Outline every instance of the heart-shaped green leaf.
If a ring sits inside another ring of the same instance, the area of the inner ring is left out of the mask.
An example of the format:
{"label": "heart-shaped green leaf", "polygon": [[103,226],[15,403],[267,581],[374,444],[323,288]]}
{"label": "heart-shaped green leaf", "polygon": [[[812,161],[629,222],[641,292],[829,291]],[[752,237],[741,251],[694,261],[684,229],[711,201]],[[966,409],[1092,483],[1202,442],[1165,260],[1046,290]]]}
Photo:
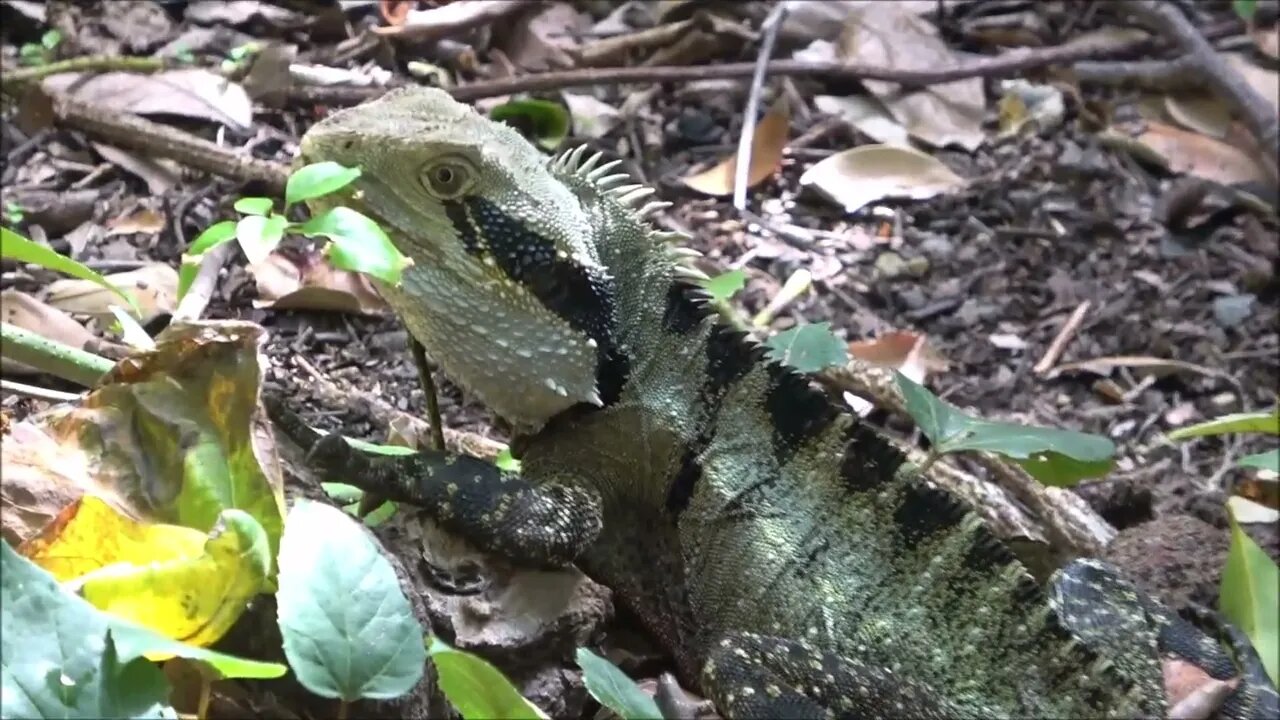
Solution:
{"label": "heart-shaped green leaf", "polygon": [[423,675],[425,659],[422,628],[400,586],[394,571],[361,526],[343,512],[325,504],[299,500],[289,513],[280,547],[277,607],[285,654],[300,683],[318,695],[351,702],[361,698],[390,699],[408,692]]}
{"label": "heart-shaped green leaf", "polygon": [[848,362],[847,345],[834,335],[828,322],[801,325],[777,334],[770,338],[766,344],[769,356],[776,361],[787,364],[804,373],[814,373],[833,366],[841,366]]}
{"label": "heart-shaped green leaf", "polygon": [[1014,460],[1040,481],[1052,485],[1071,485],[1084,478],[1100,476],[1109,471],[1114,461],[1115,445],[1106,437],[1081,432],[990,421],[968,415],[952,405],[938,398],[921,385],[896,371],[897,383],[903,395],[907,410],[939,454],[969,450],[994,452]]}
{"label": "heart-shaped green leaf", "polygon": [[727,301],[745,286],[746,276],[745,271],[735,269],[720,274],[702,282],[703,287],[711,294],[713,300],[721,302]]}

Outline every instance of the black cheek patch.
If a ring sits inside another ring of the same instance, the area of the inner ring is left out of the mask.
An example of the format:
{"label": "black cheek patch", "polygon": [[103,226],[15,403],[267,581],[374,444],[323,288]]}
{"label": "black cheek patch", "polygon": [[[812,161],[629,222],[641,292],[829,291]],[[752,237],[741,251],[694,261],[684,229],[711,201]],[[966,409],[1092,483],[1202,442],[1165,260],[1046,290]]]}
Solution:
{"label": "black cheek patch", "polygon": [[459,201],[445,203],[446,213],[459,233],[466,251],[478,257],[490,256],[507,277],[525,287],[546,307],[572,327],[597,342],[597,383],[601,398],[606,405],[616,402],[629,375],[629,364],[614,342],[614,288],[611,281],[590,275],[586,269],[566,258],[559,257],[554,242],[505,213],[496,205],[480,197],[466,197]]}

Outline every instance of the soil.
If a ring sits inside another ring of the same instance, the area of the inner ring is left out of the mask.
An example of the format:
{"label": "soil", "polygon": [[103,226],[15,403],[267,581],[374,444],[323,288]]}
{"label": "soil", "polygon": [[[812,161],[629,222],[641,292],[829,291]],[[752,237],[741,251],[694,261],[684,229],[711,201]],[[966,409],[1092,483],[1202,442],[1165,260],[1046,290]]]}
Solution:
{"label": "soil", "polygon": [[[744,84],[718,85],[732,92],[689,92],[658,85],[649,106],[593,145],[613,155],[626,147],[628,166],[657,186],[660,197],[676,203],[665,222],[689,230],[709,272],[742,266],[749,284],[735,300],[748,315],[759,311],[797,268],[813,271],[817,288],[786,308],[772,326],[777,331],[801,322],[829,322],[842,339],[865,340],[895,329],[921,332],[949,367],[930,376],[929,387],[949,401],[985,417],[1104,434],[1118,444],[1117,469],[1107,478],[1075,489],[1121,532],[1106,555],[1171,605],[1214,604],[1229,540],[1224,500],[1250,474],[1233,466],[1234,459],[1268,449],[1266,437],[1170,443],[1163,434],[1177,425],[1273,405],[1280,371],[1280,309],[1275,216],[1245,209],[1197,180],[1164,172],[1102,143],[1075,105],[1061,127],[1038,135],[986,143],[974,153],[941,151],[934,154],[973,182],[962,192],[921,201],[881,203],[889,214],[850,216],[800,187],[799,176],[818,159],[869,140],[848,127],[828,131],[787,156],[779,172],[749,195],[772,227],[790,225],[821,231],[811,243],[789,242],[741,219],[728,201],[697,196],[677,181],[697,163],[731,153],[740,131]],[[186,172],[170,190],[154,195],[139,177],[102,158],[80,133],[53,127],[25,134],[10,109],[2,131],[4,195],[23,198],[25,217],[15,228],[102,270],[157,260],[177,265],[184,247],[211,222],[230,217],[235,198],[260,193],[253,185]],[[392,318],[254,307],[255,284],[239,256],[229,262],[205,317],[253,320],[268,329],[269,383],[284,389],[312,424],[377,441],[387,433],[357,407],[326,407],[315,402],[302,361],[353,394],[376,396],[409,413],[425,415],[425,404],[402,325]],[[287,162],[300,134],[329,108],[292,101],[283,108],[260,108],[251,129],[218,131],[225,145],[252,144],[256,156]],[[1174,359],[1184,365],[1149,373],[1131,363],[1104,374],[1082,370],[1047,377],[1031,370],[1071,314],[1084,301],[1090,306],[1059,363],[1118,356]],[[485,409],[438,376],[447,426],[507,440]],[[107,223],[144,206],[160,210],[168,220],[160,231],[102,236]],[[0,286],[36,292],[53,276],[6,266]],[[20,44],[39,41],[36,24],[5,25],[6,64]],[[1280,534],[1274,523],[1244,526],[1272,558],[1280,558]],[[1086,98],[1124,115],[1136,98],[1131,91],[1108,91]],[[876,263],[888,251],[918,271],[888,278]],[[81,46],[126,37],[85,21]],[[802,99],[832,89],[819,81],[797,77],[789,86]],[[6,394],[4,409],[17,420],[42,404]],[[803,136],[824,118],[796,113],[790,137]],[[192,25],[173,9],[165,13],[171,37],[190,31]],[[1255,298],[1241,317],[1222,307],[1247,293]],[[304,39],[308,50],[332,54],[335,39]],[[183,128],[213,138],[212,124],[180,121]],[[600,98],[619,105],[629,89],[611,88]],[[270,32],[249,22],[241,32]],[[46,387],[75,388],[44,377]],[[999,97],[989,80],[988,98]]]}

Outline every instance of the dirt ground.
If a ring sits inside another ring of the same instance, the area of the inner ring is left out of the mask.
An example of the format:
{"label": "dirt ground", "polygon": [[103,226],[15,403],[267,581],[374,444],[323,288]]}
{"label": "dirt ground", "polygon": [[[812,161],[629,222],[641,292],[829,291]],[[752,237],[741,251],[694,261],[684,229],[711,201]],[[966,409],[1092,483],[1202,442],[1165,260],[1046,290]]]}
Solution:
{"label": "dirt ground", "polygon": [[[1120,448],[1115,472],[1075,490],[1122,532],[1107,554],[1168,601],[1214,604],[1229,537],[1224,502],[1232,488],[1250,476],[1233,461],[1268,448],[1265,437],[1209,438],[1175,445],[1163,437],[1174,426],[1274,405],[1280,371],[1277,216],[1239,205],[1220,187],[1155,167],[1101,140],[1082,109],[1104,104],[1120,121],[1133,112],[1138,90],[1085,87],[1084,104],[1069,103],[1066,121],[1048,132],[986,142],[973,152],[933,149],[932,154],[972,182],[963,190],[925,200],[879,202],[885,214],[849,214],[800,186],[799,176],[816,161],[869,139],[809,108],[792,115],[790,137],[807,141],[787,154],[778,172],[751,192],[751,205],[772,224],[818,230],[809,241],[786,240],[743,219],[726,198],[707,198],[679,182],[695,165],[731,154],[740,134],[746,82],[717,80],[693,89],[676,83],[600,87],[599,98],[616,106],[638,91],[650,92],[649,102],[592,145],[618,156],[674,204],[664,221],[689,231],[709,273],[741,266],[749,281],[735,301],[749,316],[766,306],[787,277],[802,267],[814,273],[815,289],[784,309],[771,328],[826,321],[847,341],[866,340],[896,329],[918,332],[947,365],[929,375],[929,385],[942,398],[985,417],[1104,434]],[[156,261],[177,266],[185,246],[211,222],[232,217],[231,202],[261,190],[253,184],[186,171],[163,193],[103,155],[80,133],[56,125],[27,134],[21,105],[11,105],[3,127],[3,198],[25,206],[19,229],[101,270],[121,270]],[[404,329],[393,317],[255,307],[256,285],[238,254],[228,263],[205,317],[250,319],[268,328],[271,376],[313,423],[364,439],[383,439],[386,432],[357,406],[328,407],[309,391],[311,368],[352,394],[371,395],[419,416],[426,410]],[[118,3],[153,6],[151,10],[77,9],[68,22],[85,52],[111,46],[149,53],[196,29],[222,35],[196,51],[199,58],[222,58],[245,37],[283,38],[338,67],[386,59],[400,81],[415,45],[385,43],[359,54],[344,53],[345,32],[314,24],[282,29],[263,18],[196,24],[174,4],[155,21],[156,3]],[[249,128],[235,129],[178,117],[166,122],[231,146],[250,145],[257,156],[289,163],[299,135],[333,106],[292,97],[280,107],[261,106]],[[1089,307],[1057,364],[1123,356],[1174,362],[1121,362],[1104,373],[1088,367],[1047,375],[1032,370],[1073,312],[1085,301]],[[447,426],[507,440],[488,413],[445,379],[438,378]],[[801,75],[766,85],[766,101],[785,93],[797,100],[840,90],[839,83]],[[8,8],[3,40],[6,64],[24,43],[38,42],[44,26]],[[101,229],[141,208],[156,209],[166,220],[156,231],[104,233]],[[6,266],[0,286],[38,293],[51,277]],[[1246,526],[1273,558],[1280,558],[1280,534],[1273,523]],[[757,47],[751,43],[724,49],[719,61],[752,61]],[[6,395],[4,408],[18,418],[41,404]],[[347,21],[361,28],[378,20],[372,11],[352,11]],[[1229,7],[1204,10],[1212,21],[1231,20]],[[988,98],[999,97],[994,79],[986,81]],[[1091,30],[1086,20],[1068,32]]]}

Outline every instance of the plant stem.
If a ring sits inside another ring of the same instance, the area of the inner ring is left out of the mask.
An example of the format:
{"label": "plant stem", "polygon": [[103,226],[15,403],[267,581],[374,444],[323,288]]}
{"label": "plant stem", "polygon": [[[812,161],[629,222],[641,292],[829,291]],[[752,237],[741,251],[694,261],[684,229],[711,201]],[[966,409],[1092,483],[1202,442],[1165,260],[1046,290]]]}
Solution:
{"label": "plant stem", "polygon": [[934,463],[941,457],[942,453],[938,452],[936,446],[931,446],[928,451],[925,459],[919,469],[919,475],[924,476]]}
{"label": "plant stem", "polygon": [[114,362],[106,358],[44,337],[8,323],[0,323],[0,354],[7,358],[35,368],[39,370],[87,387],[92,387],[100,377],[114,367]]}
{"label": "plant stem", "polygon": [[5,84],[16,84],[37,80],[54,74],[95,71],[156,72],[173,64],[163,59],[151,57],[83,56],[37,66],[6,71],[4,79]]}

